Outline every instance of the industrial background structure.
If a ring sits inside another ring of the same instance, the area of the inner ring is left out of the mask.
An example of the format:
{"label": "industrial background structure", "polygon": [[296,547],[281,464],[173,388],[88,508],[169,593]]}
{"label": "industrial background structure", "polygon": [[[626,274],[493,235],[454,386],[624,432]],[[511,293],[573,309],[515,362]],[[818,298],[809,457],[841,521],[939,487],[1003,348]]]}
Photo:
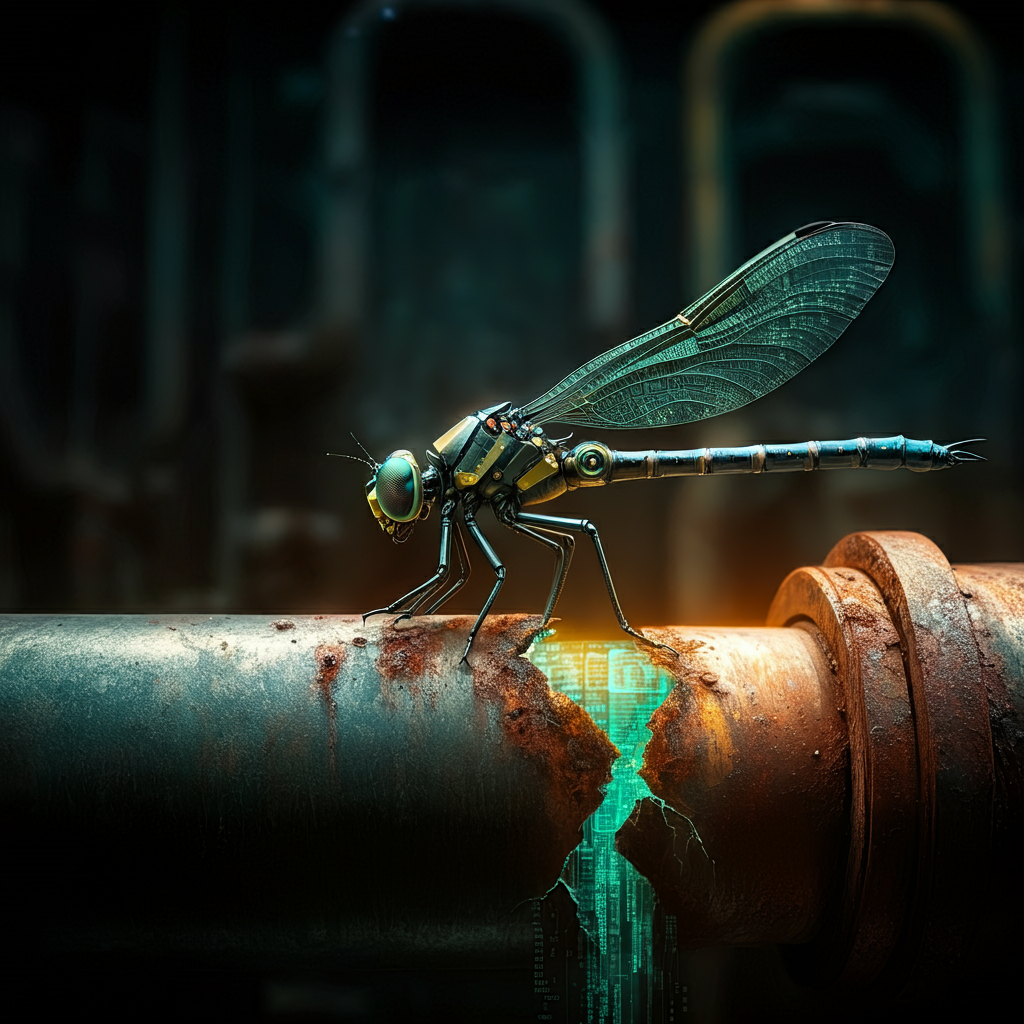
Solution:
{"label": "industrial background structure", "polygon": [[[635,624],[761,625],[779,584],[795,566],[819,566],[839,537],[861,530],[914,530],[932,539],[952,563],[1024,562],[1020,313],[1015,287],[1020,245],[1024,74],[1018,62],[1019,30],[999,4],[834,0],[639,5],[607,0],[367,0],[321,8],[91,5],[4,13],[0,71],[0,610],[11,613],[222,616],[266,613],[269,622],[376,608],[425,577],[435,552],[425,537],[397,549],[383,540],[368,513],[356,464],[323,458],[356,435],[378,457],[400,446],[421,450],[461,415],[497,401],[529,399],[600,349],[662,321],[747,257],[798,225],[825,217],[876,223],[894,239],[898,259],[887,283],[836,347],[783,389],[728,417],[667,431],[601,437],[615,448],[675,448],[897,433],[943,441],[986,435],[988,463],[932,477],[862,474],[665,481],[567,496],[562,512],[599,522],[624,607]],[[560,604],[562,640],[596,641],[618,634],[595,568],[581,558]],[[237,965],[202,997],[254,1013],[294,1006],[268,966]],[[496,611],[538,611],[550,569],[543,552],[509,536],[501,553],[516,564]],[[779,993],[783,971],[767,952],[703,963],[717,987]],[[416,975],[426,1013],[457,1020],[454,989],[486,1002],[469,977]],[[937,856],[950,892],[978,868],[968,848]],[[863,563],[838,561],[799,582],[806,601],[823,582],[850,566],[871,577]],[[166,963],[130,961],[144,991],[166,984]],[[336,1018],[363,1012],[336,989],[322,996]],[[478,573],[453,611],[478,608],[486,582]],[[68,991],[86,1000],[92,960]]]}

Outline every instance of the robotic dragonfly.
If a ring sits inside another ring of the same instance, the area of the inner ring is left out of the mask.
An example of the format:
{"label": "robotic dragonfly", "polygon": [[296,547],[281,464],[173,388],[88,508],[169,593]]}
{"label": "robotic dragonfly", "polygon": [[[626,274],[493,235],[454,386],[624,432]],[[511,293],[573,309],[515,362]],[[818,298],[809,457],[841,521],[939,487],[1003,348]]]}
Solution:
{"label": "robotic dragonfly", "polygon": [[[410,450],[396,450],[382,463],[368,461],[374,474],[366,486],[367,501],[383,532],[401,544],[437,502],[440,506],[440,558],[435,575],[390,605],[363,615],[403,612],[399,619],[434,613],[462,587],[469,575],[469,558],[457,514],[495,573],[495,583],[469,634],[463,660],[501,588],[507,570],[477,523],[478,510],[489,503],[499,523],[550,549],[556,564],[543,618],[548,622],[565,583],[577,533],[591,539],[620,628],[641,642],[661,647],[630,626],[620,606],[596,526],[587,519],[570,519],[525,510],[575,489],[631,480],[718,473],[762,473],[846,468],[934,470],[981,458],[972,451],[899,437],[687,450],[614,451],[600,441],[585,441],[570,448],[545,434],[546,423],[612,429],[667,427],[713,417],[739,408],[774,390],[823,353],[855,318],[886,277],[895,257],[891,239],[877,228],[855,223],[817,222],[794,231],[758,255],[673,319],[592,359],[535,400],[517,407],[508,402],[469,415],[433,442],[432,465],[421,468]],[[460,567],[458,578],[451,584],[453,538]]]}

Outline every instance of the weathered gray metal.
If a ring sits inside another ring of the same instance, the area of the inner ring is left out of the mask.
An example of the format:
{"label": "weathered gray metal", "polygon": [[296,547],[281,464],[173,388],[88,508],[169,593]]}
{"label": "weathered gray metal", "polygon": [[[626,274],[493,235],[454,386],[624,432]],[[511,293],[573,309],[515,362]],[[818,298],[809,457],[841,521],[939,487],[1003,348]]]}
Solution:
{"label": "weathered gray metal", "polygon": [[500,616],[486,632],[481,670],[458,664],[470,620],[431,618],[408,628],[367,625],[348,617],[48,616],[0,617],[0,804],[3,808],[7,878],[16,881],[8,903],[9,920],[40,948],[176,951],[252,958],[344,958],[344,963],[517,963],[529,954],[532,934],[514,908],[552,886],[586,819],[599,804],[615,749],[577,705],[550,691],[541,673],[521,657],[539,620]]}

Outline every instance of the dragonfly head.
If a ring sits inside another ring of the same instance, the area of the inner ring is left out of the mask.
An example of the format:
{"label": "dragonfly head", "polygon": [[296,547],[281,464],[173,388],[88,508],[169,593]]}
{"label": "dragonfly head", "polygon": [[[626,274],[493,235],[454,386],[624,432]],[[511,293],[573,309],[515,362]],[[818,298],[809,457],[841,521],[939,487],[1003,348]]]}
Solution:
{"label": "dragonfly head", "polygon": [[390,455],[376,469],[374,476],[366,485],[367,501],[382,530],[398,544],[408,539],[417,520],[426,518],[432,505],[437,486],[438,473],[431,466],[422,472],[412,452],[400,449]]}

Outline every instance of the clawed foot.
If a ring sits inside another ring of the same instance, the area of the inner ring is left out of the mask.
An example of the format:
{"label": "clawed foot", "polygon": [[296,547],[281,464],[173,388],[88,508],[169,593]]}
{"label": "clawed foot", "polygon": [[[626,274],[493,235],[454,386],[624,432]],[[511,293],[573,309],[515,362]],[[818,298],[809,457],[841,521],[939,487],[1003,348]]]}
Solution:
{"label": "clawed foot", "polygon": [[674,648],[669,645],[645,638],[646,643],[649,645],[669,652],[676,657],[679,658],[680,656],[679,652]]}
{"label": "clawed foot", "polygon": [[668,651],[676,657],[680,657],[679,652],[674,648],[669,645],[655,641],[636,631],[630,630],[630,634],[647,645]]}
{"label": "clawed foot", "polygon": [[[364,625],[368,617],[379,614],[394,614],[396,609],[388,608],[381,608],[366,612],[361,617]],[[413,617],[413,612],[405,612],[398,616],[394,621],[395,625],[405,620]]]}

